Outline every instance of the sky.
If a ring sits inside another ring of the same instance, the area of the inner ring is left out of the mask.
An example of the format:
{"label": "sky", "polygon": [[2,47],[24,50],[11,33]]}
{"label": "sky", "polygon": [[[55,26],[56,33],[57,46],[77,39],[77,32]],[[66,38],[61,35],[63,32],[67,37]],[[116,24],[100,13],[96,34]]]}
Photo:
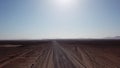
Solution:
{"label": "sky", "polygon": [[0,39],[50,39],[76,38],[102,38],[107,37],[120,36],[120,0],[0,0]]}

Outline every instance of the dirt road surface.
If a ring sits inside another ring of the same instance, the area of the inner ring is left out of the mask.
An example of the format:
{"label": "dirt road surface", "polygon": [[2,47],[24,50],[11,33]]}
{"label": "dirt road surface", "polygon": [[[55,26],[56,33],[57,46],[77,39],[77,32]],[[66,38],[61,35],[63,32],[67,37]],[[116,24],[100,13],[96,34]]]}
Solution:
{"label": "dirt road surface", "polygon": [[51,41],[50,43],[34,46],[34,45],[29,47],[13,48],[0,48],[0,68],[120,68],[120,48],[118,47],[112,47],[114,48],[108,47],[102,47],[86,46],[82,45],[82,46],[78,44],[77,45],[69,44],[63,44],[56,41]]}

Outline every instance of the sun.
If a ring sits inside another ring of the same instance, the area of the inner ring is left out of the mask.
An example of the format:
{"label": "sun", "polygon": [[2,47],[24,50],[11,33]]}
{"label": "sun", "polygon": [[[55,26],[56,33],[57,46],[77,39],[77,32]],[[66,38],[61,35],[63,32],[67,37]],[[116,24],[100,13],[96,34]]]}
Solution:
{"label": "sun", "polygon": [[73,0],[55,0],[55,2],[59,5],[73,5],[71,4],[75,1]]}
{"label": "sun", "polygon": [[61,9],[65,9],[73,7],[77,4],[77,0],[53,0],[51,1],[53,5],[57,8]]}

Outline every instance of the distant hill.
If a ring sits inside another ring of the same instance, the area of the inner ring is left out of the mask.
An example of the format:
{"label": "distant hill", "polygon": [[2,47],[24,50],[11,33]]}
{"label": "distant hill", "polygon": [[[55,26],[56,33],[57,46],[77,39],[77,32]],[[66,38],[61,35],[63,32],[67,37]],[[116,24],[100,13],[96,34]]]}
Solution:
{"label": "distant hill", "polygon": [[104,39],[120,39],[120,36],[116,36],[114,37],[107,37]]}

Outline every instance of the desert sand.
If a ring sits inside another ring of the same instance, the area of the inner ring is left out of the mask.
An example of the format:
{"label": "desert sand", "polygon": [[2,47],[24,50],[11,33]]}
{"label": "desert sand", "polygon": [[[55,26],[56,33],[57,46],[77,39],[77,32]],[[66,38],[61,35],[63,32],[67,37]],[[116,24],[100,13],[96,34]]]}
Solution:
{"label": "desert sand", "polygon": [[0,68],[120,68],[120,46],[105,46],[105,44],[97,45],[95,46],[82,44],[76,43],[66,43],[53,40],[47,43],[37,44],[38,45],[33,45],[22,47],[0,47]]}

